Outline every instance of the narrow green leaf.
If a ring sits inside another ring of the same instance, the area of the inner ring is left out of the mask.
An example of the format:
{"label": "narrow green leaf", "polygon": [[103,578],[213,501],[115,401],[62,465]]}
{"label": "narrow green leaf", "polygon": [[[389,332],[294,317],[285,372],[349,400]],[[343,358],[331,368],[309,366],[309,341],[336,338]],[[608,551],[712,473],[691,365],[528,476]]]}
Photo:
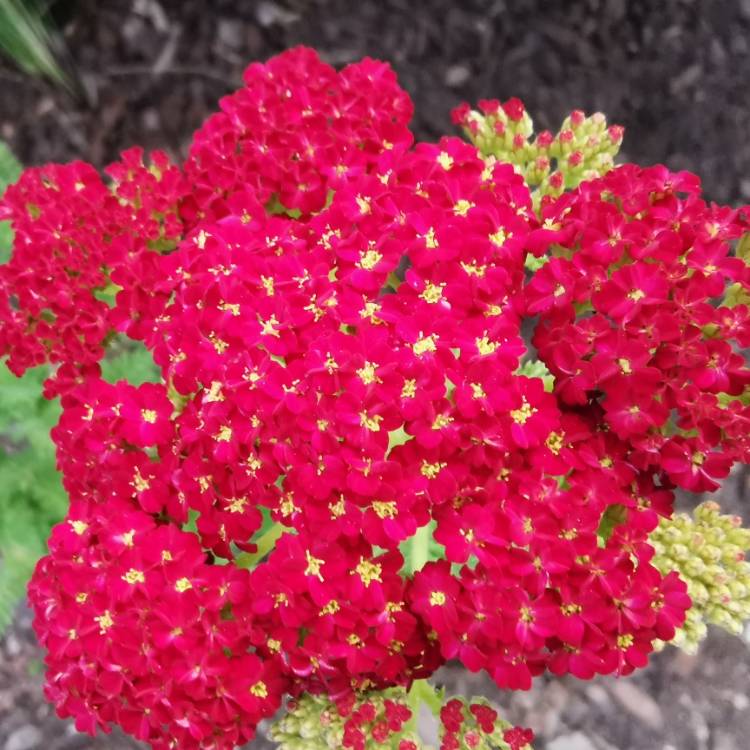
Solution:
{"label": "narrow green leaf", "polygon": [[28,74],[45,77],[66,88],[71,88],[70,80],[58,62],[52,49],[52,37],[44,21],[42,11],[39,4],[31,0],[0,0],[0,49],[20,68]]}

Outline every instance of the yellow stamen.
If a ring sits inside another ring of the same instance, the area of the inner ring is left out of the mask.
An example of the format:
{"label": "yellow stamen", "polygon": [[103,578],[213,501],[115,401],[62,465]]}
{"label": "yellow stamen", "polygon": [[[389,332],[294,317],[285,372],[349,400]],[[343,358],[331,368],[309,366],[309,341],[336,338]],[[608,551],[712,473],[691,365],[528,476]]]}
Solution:
{"label": "yellow stamen", "polygon": [[356,568],[355,571],[360,577],[364,585],[368,587],[373,581],[382,582],[381,576],[382,568],[380,564],[361,558],[360,562]]}
{"label": "yellow stamen", "polygon": [[139,583],[145,583],[145,578],[143,572],[137,569],[131,568],[122,576],[122,580],[123,580],[132,585]]}
{"label": "yellow stamen", "polygon": [[313,557],[309,550],[306,550],[306,554],[307,566],[305,570],[305,575],[317,577],[321,581],[323,581],[323,577],[321,571],[321,567],[324,563],[323,559]]}
{"label": "yellow stamen", "polygon": [[382,254],[374,249],[368,249],[370,250],[360,252],[360,259],[355,265],[360,268],[369,271],[376,267],[382,259]]}

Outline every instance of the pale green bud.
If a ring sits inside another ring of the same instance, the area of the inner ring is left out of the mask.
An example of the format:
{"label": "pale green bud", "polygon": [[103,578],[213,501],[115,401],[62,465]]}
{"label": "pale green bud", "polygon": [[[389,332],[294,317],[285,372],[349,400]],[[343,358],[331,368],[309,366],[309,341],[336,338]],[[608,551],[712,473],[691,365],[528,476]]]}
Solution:
{"label": "pale green bud", "polygon": [[546,132],[533,136],[533,122],[525,110],[519,120],[510,119],[501,106],[497,111],[486,115],[476,111],[470,112],[463,124],[465,133],[471,142],[478,147],[483,156],[515,165],[533,192],[534,205],[538,207],[544,195],[557,196],[565,190],[575,188],[584,180],[601,176],[611,169],[622,140],[622,128],[608,127],[604,115],[597,113],[587,118],[580,110],[569,114],[556,136]]}
{"label": "pale green bud", "polygon": [[676,570],[686,583],[693,603],[683,627],[672,642],[687,651],[694,652],[700,640],[706,636],[707,624],[717,625],[735,634],[741,633],[745,623],[750,617],[750,565],[745,556],[750,547],[750,531],[741,527],[738,516],[721,515],[719,506],[714,502],[706,502],[697,507],[691,517],[686,514],[679,514],[670,519],[663,519],[650,538],[656,553],[652,562],[663,574]]}

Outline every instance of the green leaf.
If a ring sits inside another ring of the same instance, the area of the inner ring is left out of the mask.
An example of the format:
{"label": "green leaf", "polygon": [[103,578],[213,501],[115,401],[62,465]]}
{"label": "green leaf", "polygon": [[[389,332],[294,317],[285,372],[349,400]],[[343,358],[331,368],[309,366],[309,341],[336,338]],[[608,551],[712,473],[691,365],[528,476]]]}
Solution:
{"label": "green leaf", "polygon": [[240,568],[253,569],[269,554],[273,551],[278,540],[284,534],[292,534],[297,533],[292,529],[287,527],[273,519],[270,511],[266,508],[261,507],[260,510],[263,516],[263,523],[261,527],[254,535],[252,540],[257,546],[257,550],[253,552],[243,552],[236,556],[235,563]]}
{"label": "green leaf", "polygon": [[50,374],[47,366],[30,370],[20,379],[0,364],[0,510],[0,633],[9,622],[17,603],[23,596],[26,584],[38,559],[46,551],[46,541],[52,525],[60,521],[66,510],[66,496],[56,467],[55,450],[48,433],[59,417],[59,404],[44,399],[41,395],[43,380]]}
{"label": "green leaf", "polygon": [[626,507],[620,504],[613,504],[608,507],[604,513],[601,519],[597,534],[602,542],[601,547],[609,540],[616,526],[626,522],[628,512]]}
{"label": "green leaf", "polygon": [[403,425],[402,426],[394,430],[389,431],[388,436],[388,444],[387,455],[396,447],[403,445],[412,439],[413,439],[413,436],[407,434]]}
{"label": "green leaf", "polygon": [[412,575],[422,569],[428,562],[440,560],[445,558],[445,550],[442,544],[435,540],[433,534],[436,524],[434,520],[419,528],[413,536],[403,541],[400,546],[400,552],[404,558],[403,573],[407,575]]}
{"label": "green leaf", "polygon": [[294,219],[298,219],[301,215],[301,211],[295,208],[293,209],[288,208],[281,203],[278,195],[274,193],[265,206],[266,211],[270,214],[275,215],[287,216]]}
{"label": "green leaf", "polygon": [[740,305],[745,305],[750,306],[750,292],[741,283],[737,282],[730,285],[726,290],[723,302],[722,304],[727,307],[734,307]]}
{"label": "green leaf", "polygon": [[0,142],[0,194],[2,194],[8,186],[16,181],[20,175],[22,170],[20,163],[16,159],[6,144]]}
{"label": "green leaf", "polygon": [[0,49],[24,71],[31,75],[45,77],[70,90],[71,86],[70,80],[58,62],[52,49],[53,38],[45,24],[40,4],[32,0],[0,0]]}
{"label": "green leaf", "polygon": [[736,257],[744,260],[746,264],[750,265],[750,233],[746,233],[740,240],[736,249]]}
{"label": "green leaf", "polygon": [[112,341],[108,349],[107,356],[101,363],[102,371],[102,378],[109,383],[115,383],[121,380],[125,380],[132,385],[138,386],[144,383],[156,383],[161,382],[161,373],[151,354],[142,343],[128,339],[118,339]]}
{"label": "green leaf", "polygon": [[[21,166],[8,148],[4,143],[0,142],[0,196],[4,193],[6,188],[17,180],[21,172]],[[12,247],[13,237],[13,233],[9,222],[0,222],[0,263],[6,263],[9,259]]]}
{"label": "green leaf", "polygon": [[532,359],[524,362],[516,371],[516,375],[532,378],[539,378],[543,380],[545,391],[552,392],[554,385],[554,376],[549,371],[544,362],[536,359]]}
{"label": "green leaf", "polygon": [[530,253],[526,256],[524,264],[526,269],[532,272],[535,272],[541,268],[547,263],[549,259],[549,255],[544,255],[540,257],[535,256]]}

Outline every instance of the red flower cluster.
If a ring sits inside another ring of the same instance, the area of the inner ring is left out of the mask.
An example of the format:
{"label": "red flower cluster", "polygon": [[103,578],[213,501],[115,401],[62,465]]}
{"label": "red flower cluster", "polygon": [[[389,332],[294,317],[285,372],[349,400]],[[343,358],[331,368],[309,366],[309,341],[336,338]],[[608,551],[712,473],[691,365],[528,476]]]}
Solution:
{"label": "red flower cluster", "polygon": [[[195,135],[189,159],[181,172],[160,152],[151,153],[151,164],[144,163],[142,149],[131,149],[105,171],[112,182],[107,186],[91,165],[77,163],[28,169],[0,200],[0,219],[11,219],[16,235],[12,262],[0,268],[0,356],[8,356],[8,366],[17,374],[46,361],[62,365],[55,378],[48,381],[47,395],[51,397],[69,390],[87,376],[96,375],[107,337],[116,328],[139,340],[148,335],[141,318],[157,314],[164,299],[157,253],[173,251],[177,241],[200,222],[230,214],[245,217],[264,204],[275,210],[293,209],[306,215],[323,207],[335,188],[367,172],[382,151],[410,146],[414,138],[407,127],[414,107],[388,65],[368,59],[337,72],[309,49],[297,48],[266,63],[248,66],[244,88],[221,101],[223,111],[211,117]],[[109,309],[117,291],[117,310]]]}
{"label": "red flower cluster", "polygon": [[[341,714],[345,719],[342,746],[354,750],[365,750],[369,738],[373,739],[376,743],[385,745],[393,735],[396,739],[401,733],[404,725],[412,716],[411,710],[404,704],[388,699],[383,700],[382,706],[378,706],[367,700],[356,703],[351,699],[338,707]],[[403,740],[399,743],[398,750],[416,750],[414,743],[408,740]]]}
{"label": "red flower cluster", "polygon": [[[748,308],[713,305],[728,280],[748,286],[748,268],[730,256],[729,243],[748,227],[741,213],[704,205],[689,177],[627,166],[544,205],[538,221],[528,188],[510,164],[486,163],[473,147],[452,138],[411,148],[408,101],[386,66],[367,60],[338,74],[302,49],[247,70],[245,87],[199,132],[183,175],[159,159],[155,170],[128,156],[111,191],[83,165],[31,173],[5,198],[19,235],[15,257],[2,278],[8,292],[1,339],[20,369],[46,357],[85,374],[80,385],[63,384],[63,416],[53,435],[71,506],[29,588],[40,639],[48,647],[48,695],[84,729],[117,724],[156,747],[229,748],[250,738],[259,719],[274,714],[284,693],[325,692],[341,702],[364,688],[408,685],[450,658],[489,672],[501,687],[526,688],[544,670],[586,678],[643,667],[656,639],[670,640],[690,604],[683,582],[652,567],[648,534],[671,509],[673,484],[704,489],[735,460],[747,460],[747,409],[738,399],[750,377],[732,342],[748,345]],[[95,369],[111,327],[145,342],[163,371],[163,385],[107,384]],[[538,314],[535,346],[556,377],[554,393],[516,371],[526,352],[520,325]],[[433,530],[445,554],[410,575],[404,544]],[[525,257],[551,249],[552,259],[526,284]],[[110,281],[122,289],[112,310],[95,297]],[[517,732],[505,740],[521,748],[529,738]],[[267,555],[268,535],[280,537]]]}
{"label": "red flower cluster", "polygon": [[367,58],[338,72],[321,61],[313,50],[299,47],[264,63],[250,64],[244,75],[245,87],[220,102],[222,112],[212,115],[195,135],[185,172],[193,189],[182,210],[195,218],[214,220],[229,214],[240,215],[254,200],[307,214],[324,207],[331,191],[368,172],[382,150],[411,146],[413,138],[408,126],[414,108],[408,95],[400,88],[389,65]]}
{"label": "red flower cluster", "polygon": [[[135,148],[123,153],[121,161],[107,168],[112,184],[108,186],[91,166],[80,162],[27,169],[0,201],[0,219],[11,219],[16,234],[11,262],[0,267],[0,356],[8,356],[8,367],[19,376],[30,367],[47,362],[61,365],[56,378],[48,383],[48,396],[58,395],[100,371],[97,362],[103,357],[105,340],[112,328],[107,296],[112,296],[113,283],[133,288],[147,281],[146,270],[155,251],[173,248],[185,229],[178,213],[178,202],[185,194],[187,182],[162,152],[152,153],[150,166],[144,163],[142,150]],[[128,311],[128,317],[139,315],[135,306]]]}
{"label": "red flower cluster", "polygon": [[750,217],[746,212],[706,204],[700,197],[698,179],[686,173],[672,174],[661,166],[645,170],[628,164],[545,206],[542,214],[554,257],[534,275],[525,296],[528,314],[540,316],[533,343],[556,378],[555,392],[562,405],[597,410],[612,433],[631,447],[630,461],[642,472],[664,472],[673,484],[695,492],[716,489],[734,461],[750,461],[750,403],[742,397],[750,383],[750,370],[743,350],[750,345],[750,314],[747,304],[732,304],[732,290],[750,291],[750,267],[732,252],[734,242],[750,229]]}
{"label": "red flower cluster", "polygon": [[256,724],[279,707],[287,682],[275,663],[251,653],[253,623],[232,606],[252,597],[248,572],[231,566],[209,565],[197,537],[171,524],[161,524],[152,516],[119,499],[100,503],[73,502],[66,523],[56,527],[50,540],[50,555],[39,563],[30,592],[38,614],[37,628],[48,651],[47,695],[62,716],[74,716],[78,730],[94,733],[97,727],[118,723],[126,732],[157,747],[235,747],[253,738]]}
{"label": "red flower cluster", "polygon": [[[443,732],[440,750],[461,750],[461,748],[471,748],[484,747],[483,738],[491,736],[495,732],[498,715],[496,711],[489,706],[482,703],[473,703],[467,706],[464,701],[457,699],[452,699],[441,708],[440,715]],[[528,745],[533,738],[533,733],[529,730],[525,730],[518,728],[513,728],[503,733],[503,738],[510,746],[510,750],[520,750]]]}

